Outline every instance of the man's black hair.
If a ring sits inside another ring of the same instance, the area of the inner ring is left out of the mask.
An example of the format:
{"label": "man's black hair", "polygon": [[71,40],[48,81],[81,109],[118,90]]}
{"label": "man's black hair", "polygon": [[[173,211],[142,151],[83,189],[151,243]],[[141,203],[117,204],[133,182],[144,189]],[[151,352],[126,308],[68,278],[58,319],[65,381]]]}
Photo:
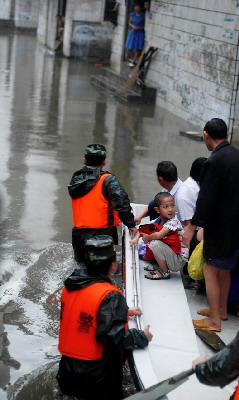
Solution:
{"label": "man's black hair", "polygon": [[106,158],[106,156],[94,155],[85,155],[86,165],[89,166],[100,166]]}
{"label": "man's black hair", "polygon": [[217,118],[214,118],[209,121],[206,124],[204,128],[204,131],[208,133],[210,137],[214,140],[221,139],[225,139],[227,138],[228,130],[226,123],[221,119]]}
{"label": "man's black hair", "polygon": [[201,171],[203,165],[207,159],[206,157],[200,157],[196,159],[195,159],[193,163],[192,164],[190,172],[190,177],[196,181],[197,182],[199,182],[200,181]]}
{"label": "man's black hair", "polygon": [[165,181],[170,182],[174,182],[178,180],[177,168],[173,162],[169,161],[161,161],[163,162],[159,162],[157,166],[156,173],[158,177],[162,177]]}
{"label": "man's black hair", "polygon": [[154,205],[155,207],[159,207],[161,204],[162,200],[169,197],[174,197],[168,192],[160,192],[155,196],[154,201]]}
{"label": "man's black hair", "polygon": [[107,275],[109,271],[111,264],[116,261],[116,252],[115,255],[102,262],[103,261],[96,261],[93,263],[90,262],[86,260],[85,265],[86,263],[86,267],[88,274],[94,276]]}

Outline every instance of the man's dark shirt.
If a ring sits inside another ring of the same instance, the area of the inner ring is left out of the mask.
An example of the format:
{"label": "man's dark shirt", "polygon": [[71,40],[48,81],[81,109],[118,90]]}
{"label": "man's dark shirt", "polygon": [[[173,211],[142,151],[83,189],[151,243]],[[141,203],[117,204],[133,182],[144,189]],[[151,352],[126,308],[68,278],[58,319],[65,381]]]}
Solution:
{"label": "man's dark shirt", "polygon": [[207,259],[229,256],[237,249],[239,249],[239,234],[238,230],[239,226],[239,150],[232,146],[227,141],[223,141],[214,149],[211,155],[203,165],[202,170],[200,184],[200,190],[196,206],[195,214],[192,219],[192,224],[199,226],[204,228],[204,257]]}

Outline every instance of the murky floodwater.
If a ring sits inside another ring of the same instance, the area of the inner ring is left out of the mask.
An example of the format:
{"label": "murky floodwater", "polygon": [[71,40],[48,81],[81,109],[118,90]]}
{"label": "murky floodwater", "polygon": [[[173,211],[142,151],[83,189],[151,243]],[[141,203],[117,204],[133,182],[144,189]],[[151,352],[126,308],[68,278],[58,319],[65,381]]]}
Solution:
{"label": "murky floodwater", "polygon": [[178,167],[181,179],[187,178],[191,163],[198,156],[209,155],[203,143],[191,141],[178,135],[179,129],[189,129],[188,124],[163,110],[155,109],[151,106],[134,106],[123,104],[95,90],[90,84],[90,75],[100,73],[100,68],[73,60],[54,58],[38,45],[33,35],[0,33],[0,146],[2,209],[0,267],[1,290],[0,313],[0,399],[55,399],[54,377],[58,359],[57,345],[58,310],[57,303],[61,283],[74,267],[70,242],[71,238],[71,212],[67,186],[73,172],[82,165],[83,151],[87,144],[97,142],[104,144],[108,150],[107,169],[116,174],[126,189],[132,201],[142,203],[149,201],[159,189],[155,177],[155,166],[159,160],[173,160]]}

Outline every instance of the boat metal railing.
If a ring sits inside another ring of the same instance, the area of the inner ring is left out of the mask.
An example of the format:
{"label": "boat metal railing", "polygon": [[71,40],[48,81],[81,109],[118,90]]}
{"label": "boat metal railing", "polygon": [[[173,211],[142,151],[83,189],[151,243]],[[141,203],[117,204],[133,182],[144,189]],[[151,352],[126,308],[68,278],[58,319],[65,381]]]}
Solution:
{"label": "boat metal railing", "polygon": [[[138,286],[138,282],[137,275],[138,269],[137,265],[135,251],[136,253],[137,248],[136,246],[132,246],[132,263],[133,281],[133,292],[134,300],[133,298],[134,307],[139,307],[139,299]],[[136,323],[137,327],[137,329],[141,330],[142,329],[141,324],[141,320],[140,316],[135,316]]]}

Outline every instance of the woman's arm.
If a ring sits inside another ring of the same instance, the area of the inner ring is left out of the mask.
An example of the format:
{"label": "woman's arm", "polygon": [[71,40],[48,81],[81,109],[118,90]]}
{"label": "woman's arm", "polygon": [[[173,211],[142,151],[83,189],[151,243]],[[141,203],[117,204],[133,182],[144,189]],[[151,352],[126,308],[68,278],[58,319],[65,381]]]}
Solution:
{"label": "woman's arm", "polygon": [[133,29],[137,28],[133,25],[133,23],[132,17],[131,15],[129,21],[128,25]]}

